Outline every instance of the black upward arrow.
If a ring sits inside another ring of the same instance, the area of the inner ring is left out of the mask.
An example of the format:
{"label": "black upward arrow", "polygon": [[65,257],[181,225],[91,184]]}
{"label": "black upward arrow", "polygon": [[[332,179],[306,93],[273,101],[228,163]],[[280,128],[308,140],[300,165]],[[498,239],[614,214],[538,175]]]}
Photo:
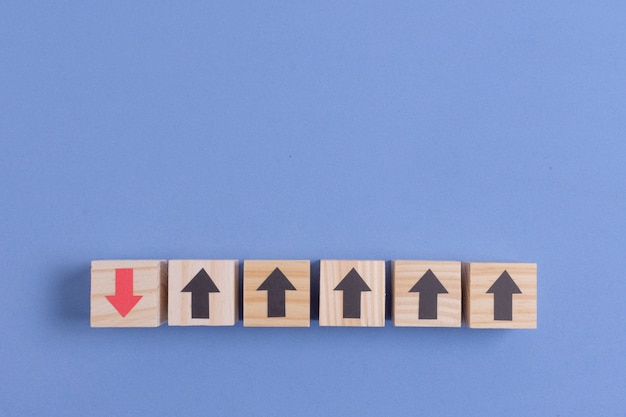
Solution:
{"label": "black upward arrow", "polygon": [[352,268],[339,284],[333,289],[336,291],[343,291],[343,318],[361,318],[361,292],[368,291],[372,291],[354,268]]}
{"label": "black upward arrow", "polygon": [[512,321],[512,294],[521,294],[521,291],[506,270],[505,270],[487,291],[488,294],[494,294],[494,320],[505,320]]}
{"label": "black upward arrow", "polygon": [[297,290],[282,272],[281,272],[279,268],[275,268],[274,270],[258,288],[257,291],[260,291],[264,290],[268,292],[267,297],[267,305],[268,317],[286,317],[285,308],[285,294],[286,290]]}
{"label": "black upward arrow", "polygon": [[419,304],[418,319],[437,319],[438,313],[437,303],[438,299],[438,294],[444,294],[448,292],[435,275],[429,268],[424,275],[420,279],[409,291],[420,293],[419,300]]}
{"label": "black upward arrow", "polygon": [[192,318],[209,318],[209,293],[221,292],[219,290],[203,267],[183,289],[181,292],[191,292],[191,302]]}

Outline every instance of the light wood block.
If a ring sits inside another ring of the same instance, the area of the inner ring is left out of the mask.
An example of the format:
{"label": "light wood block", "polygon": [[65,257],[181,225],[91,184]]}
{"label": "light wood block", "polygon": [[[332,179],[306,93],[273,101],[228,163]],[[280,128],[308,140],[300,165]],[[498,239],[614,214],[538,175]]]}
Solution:
{"label": "light wood block", "polygon": [[233,326],[238,319],[238,280],[239,260],[169,260],[168,265],[168,326]]}
{"label": "light wood block", "polygon": [[385,323],[385,261],[330,260],[320,260],[320,299],[319,326],[344,326],[383,327]]}
{"label": "light wood block", "polygon": [[310,260],[244,260],[244,294],[243,298],[244,306],[244,320],[243,325],[247,327],[310,327]]}
{"label": "light wood block", "polygon": [[90,315],[91,327],[157,327],[167,320],[167,262],[163,260],[103,260],[91,262],[91,311]]}
{"label": "light wood block", "polygon": [[461,327],[461,263],[454,261],[423,261],[400,260],[392,262],[392,313],[394,326],[427,327]]}
{"label": "light wood block", "polygon": [[537,265],[533,263],[463,263],[462,268],[463,302],[463,310],[464,320],[468,327],[475,328],[537,328]]}

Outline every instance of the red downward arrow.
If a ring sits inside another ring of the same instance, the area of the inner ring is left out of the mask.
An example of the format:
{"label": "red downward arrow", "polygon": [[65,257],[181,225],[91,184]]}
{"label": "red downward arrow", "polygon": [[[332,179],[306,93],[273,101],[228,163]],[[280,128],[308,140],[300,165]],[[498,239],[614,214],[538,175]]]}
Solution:
{"label": "red downward arrow", "polygon": [[115,283],[115,295],[106,296],[107,300],[115,307],[122,317],[124,317],[132,310],[142,297],[140,296],[133,295],[133,269],[127,268],[114,270],[116,274]]}

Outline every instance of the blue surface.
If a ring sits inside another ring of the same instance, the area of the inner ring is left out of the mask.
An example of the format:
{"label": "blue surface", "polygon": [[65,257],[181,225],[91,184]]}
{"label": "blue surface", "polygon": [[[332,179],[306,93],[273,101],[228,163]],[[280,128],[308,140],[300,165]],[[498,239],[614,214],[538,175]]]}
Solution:
{"label": "blue surface", "polygon": [[[174,3],[3,2],[0,7],[0,256],[2,271],[0,342],[0,416],[191,416],[195,415],[320,416],[438,415],[443,416],[626,416],[626,306],[626,141],[626,10],[621,2],[596,7],[568,2],[412,3],[261,2],[188,5]],[[384,329],[320,328],[315,321],[310,329],[200,328],[89,329],[89,261],[114,258],[423,259],[538,262],[539,270],[539,327],[536,331],[394,328],[389,321]]]}

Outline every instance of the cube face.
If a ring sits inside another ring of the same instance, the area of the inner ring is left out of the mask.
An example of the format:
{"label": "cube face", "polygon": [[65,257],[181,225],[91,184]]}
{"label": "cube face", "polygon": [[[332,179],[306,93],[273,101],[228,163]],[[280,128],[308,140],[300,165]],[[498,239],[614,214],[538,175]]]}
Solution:
{"label": "cube face", "polygon": [[239,264],[238,260],[171,260],[168,264],[168,325],[173,326],[234,326],[238,318],[238,276]]}
{"label": "cube face", "polygon": [[454,261],[417,261],[404,260],[392,262],[393,321],[395,326],[426,327],[461,327],[461,288],[461,263]]}
{"label": "cube face", "polygon": [[385,261],[321,260],[320,265],[320,299],[319,326],[348,326],[371,327],[383,327],[385,323]]}
{"label": "cube face", "polygon": [[92,261],[91,268],[91,294],[90,298],[91,308],[90,317],[91,327],[157,327],[167,320],[167,262],[163,260],[113,260],[109,261]]}
{"label": "cube face", "polygon": [[466,324],[471,328],[525,328],[532,329],[537,327],[537,265],[532,263],[463,263],[462,267],[463,299],[463,313]]}
{"label": "cube face", "polygon": [[244,260],[244,281],[243,285],[244,319],[243,325],[247,327],[310,327],[310,260]]}

